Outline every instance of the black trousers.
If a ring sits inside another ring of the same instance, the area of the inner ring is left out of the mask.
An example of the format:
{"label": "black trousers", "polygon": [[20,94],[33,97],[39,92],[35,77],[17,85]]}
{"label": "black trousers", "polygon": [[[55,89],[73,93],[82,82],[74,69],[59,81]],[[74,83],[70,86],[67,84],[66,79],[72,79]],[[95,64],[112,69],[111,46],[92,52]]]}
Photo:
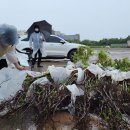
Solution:
{"label": "black trousers", "polygon": [[8,67],[6,60],[7,59],[1,59],[0,62],[0,69],[5,68],[3,67]]}
{"label": "black trousers", "polygon": [[32,65],[35,65],[37,57],[38,54],[38,61],[37,65],[40,65],[42,56],[42,54],[40,50],[40,48],[36,53],[34,57],[33,59],[32,57]]}

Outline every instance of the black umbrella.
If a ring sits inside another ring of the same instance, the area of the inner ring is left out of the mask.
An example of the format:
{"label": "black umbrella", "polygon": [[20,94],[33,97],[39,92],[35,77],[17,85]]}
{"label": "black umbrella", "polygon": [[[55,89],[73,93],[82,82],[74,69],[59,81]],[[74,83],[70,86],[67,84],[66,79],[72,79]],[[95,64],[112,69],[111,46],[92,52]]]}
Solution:
{"label": "black umbrella", "polygon": [[52,34],[47,31],[42,31],[43,34],[45,38],[45,40],[49,39],[47,38]]}

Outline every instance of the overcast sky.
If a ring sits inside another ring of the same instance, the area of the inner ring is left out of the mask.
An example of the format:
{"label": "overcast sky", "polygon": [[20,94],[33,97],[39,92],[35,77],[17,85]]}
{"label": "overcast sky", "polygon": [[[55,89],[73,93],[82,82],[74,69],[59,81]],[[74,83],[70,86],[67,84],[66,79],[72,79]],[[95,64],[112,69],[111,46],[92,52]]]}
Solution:
{"label": "overcast sky", "polygon": [[62,32],[66,34],[74,34],[79,33],[81,36],[81,40],[86,39],[95,40],[99,40],[103,38],[113,38],[117,37],[118,38],[123,37],[121,38],[127,37],[130,33],[130,0],[1,0],[0,5],[0,24],[1,24],[5,23],[15,25],[18,29],[19,30],[28,29],[28,28],[33,22],[42,20],[46,20],[51,24],[52,24],[54,30],[57,30]]}

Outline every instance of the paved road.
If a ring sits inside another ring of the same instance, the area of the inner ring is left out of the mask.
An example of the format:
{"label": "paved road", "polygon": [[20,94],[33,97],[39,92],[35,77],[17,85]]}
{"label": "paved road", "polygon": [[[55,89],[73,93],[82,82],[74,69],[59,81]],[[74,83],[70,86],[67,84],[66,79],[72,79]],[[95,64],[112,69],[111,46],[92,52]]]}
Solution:
{"label": "paved road", "polygon": [[130,59],[130,48],[121,48],[119,49],[115,48],[117,49],[112,48],[108,50],[110,52],[110,56],[114,59],[119,59],[127,57]]}
{"label": "paved road", "polygon": [[[42,61],[41,65],[44,67],[39,68],[37,67],[37,63],[32,70],[32,71],[36,71],[41,72],[46,71],[48,67],[49,66],[53,65],[59,67],[57,66],[62,67],[63,67],[67,65],[67,63],[69,60],[65,59],[61,59],[53,60],[55,59],[51,59],[47,60],[42,60]],[[31,70],[30,66],[28,69]]]}

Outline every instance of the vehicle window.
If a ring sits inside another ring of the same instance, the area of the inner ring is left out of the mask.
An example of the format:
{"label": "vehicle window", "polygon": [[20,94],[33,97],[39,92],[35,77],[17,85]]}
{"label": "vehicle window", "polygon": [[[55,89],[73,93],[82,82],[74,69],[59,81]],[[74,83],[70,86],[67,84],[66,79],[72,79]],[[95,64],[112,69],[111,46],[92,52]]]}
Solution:
{"label": "vehicle window", "polygon": [[51,36],[49,38],[48,37],[46,41],[49,42],[60,43],[61,39],[57,37]]}

